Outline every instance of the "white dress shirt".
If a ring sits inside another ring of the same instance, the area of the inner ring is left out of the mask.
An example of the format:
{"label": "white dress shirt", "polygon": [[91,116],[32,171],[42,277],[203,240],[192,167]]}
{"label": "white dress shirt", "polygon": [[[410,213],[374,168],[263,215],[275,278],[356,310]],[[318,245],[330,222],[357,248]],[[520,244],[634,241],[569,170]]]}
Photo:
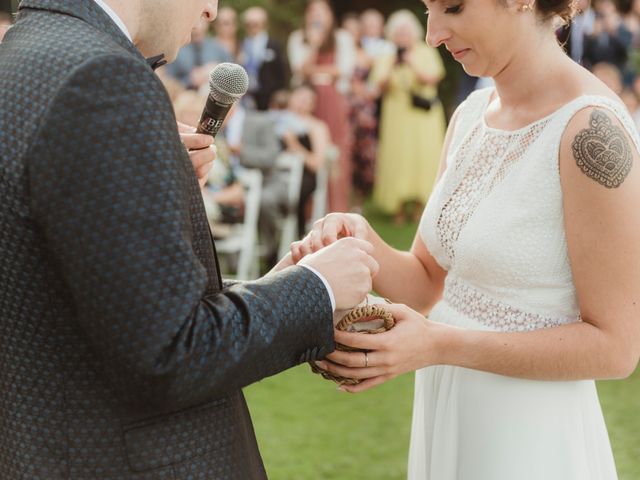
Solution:
{"label": "white dress shirt", "polygon": [[121,30],[129,40],[133,42],[132,38],[126,26],[122,20],[111,7],[102,0],[94,0],[97,5],[102,8],[105,12],[114,22]]}

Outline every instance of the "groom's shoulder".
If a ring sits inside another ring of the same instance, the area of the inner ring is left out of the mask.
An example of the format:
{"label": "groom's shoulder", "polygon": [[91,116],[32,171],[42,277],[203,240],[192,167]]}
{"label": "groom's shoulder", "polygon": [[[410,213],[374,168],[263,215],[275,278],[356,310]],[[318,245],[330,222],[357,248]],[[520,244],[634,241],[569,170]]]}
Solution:
{"label": "groom's shoulder", "polygon": [[46,84],[52,85],[67,78],[84,65],[108,58],[117,58],[143,64],[143,60],[125,48],[109,34],[100,30],[83,20],[69,15],[64,15],[43,11],[34,11],[20,17],[15,26],[10,29],[0,50],[0,59],[12,67],[11,71],[19,78],[21,84],[40,83],[46,88]]}

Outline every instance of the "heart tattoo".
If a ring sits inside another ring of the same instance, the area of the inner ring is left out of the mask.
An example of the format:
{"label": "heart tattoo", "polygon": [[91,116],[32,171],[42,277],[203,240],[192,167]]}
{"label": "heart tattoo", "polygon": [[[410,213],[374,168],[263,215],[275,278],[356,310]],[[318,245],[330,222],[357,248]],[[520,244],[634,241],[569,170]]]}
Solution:
{"label": "heart tattoo", "polygon": [[572,145],[572,150],[578,166],[584,174],[607,188],[617,188],[623,183],[630,171],[633,163],[632,153],[630,147],[623,131],[619,126],[613,125],[609,116],[599,110],[595,110],[590,117],[590,128],[583,130],[576,136]]}

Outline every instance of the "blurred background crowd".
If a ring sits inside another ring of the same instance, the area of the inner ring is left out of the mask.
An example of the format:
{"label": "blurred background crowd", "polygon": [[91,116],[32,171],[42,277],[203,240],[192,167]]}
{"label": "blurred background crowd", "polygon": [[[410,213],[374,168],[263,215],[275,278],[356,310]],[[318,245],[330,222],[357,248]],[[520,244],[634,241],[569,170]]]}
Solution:
{"label": "blurred background crowd", "polygon": [[[418,221],[435,179],[447,120],[455,108],[471,91],[491,84],[491,79],[468,77],[445,53],[425,44],[424,19],[408,8],[382,12],[358,2],[331,2],[327,0],[305,0],[297,23],[282,29],[283,8],[264,1],[264,6],[251,6],[246,2],[221,1],[218,17],[211,27],[204,22],[173,63],[157,71],[169,94],[179,121],[193,126],[198,122],[209,91],[208,78],[210,70],[222,61],[243,64],[250,77],[249,94],[234,108],[217,140],[218,159],[203,192],[214,235],[229,258],[228,273],[250,278],[270,267],[294,239],[302,236],[313,221],[329,211],[361,211],[365,202],[371,202],[396,225]],[[640,0],[577,0],[578,13],[571,25],[558,28],[557,36],[573,59],[590,69],[621,97],[640,126]],[[0,40],[11,23],[11,15],[0,12]],[[279,15],[278,28],[274,28],[273,15]]]}

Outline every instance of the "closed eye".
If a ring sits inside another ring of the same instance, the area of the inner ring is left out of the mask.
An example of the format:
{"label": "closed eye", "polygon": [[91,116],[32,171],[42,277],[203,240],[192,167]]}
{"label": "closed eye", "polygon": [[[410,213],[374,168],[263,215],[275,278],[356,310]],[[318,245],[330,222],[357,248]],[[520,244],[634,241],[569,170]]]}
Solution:
{"label": "closed eye", "polygon": [[[449,7],[445,8],[445,14],[456,14],[461,12],[462,10],[462,5],[456,5]],[[427,17],[429,14],[429,9],[426,9],[424,13]]]}

